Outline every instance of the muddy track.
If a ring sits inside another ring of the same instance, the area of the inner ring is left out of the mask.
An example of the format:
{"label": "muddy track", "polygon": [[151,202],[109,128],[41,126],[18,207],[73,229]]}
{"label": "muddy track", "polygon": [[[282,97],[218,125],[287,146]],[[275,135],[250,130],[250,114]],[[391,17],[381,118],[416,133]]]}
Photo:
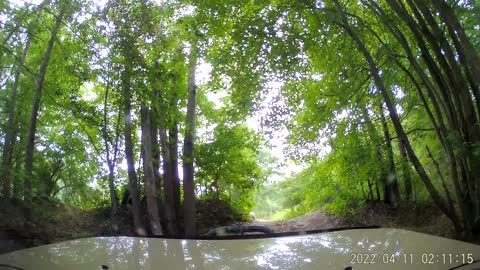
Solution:
{"label": "muddy track", "polygon": [[254,225],[263,226],[269,228],[273,230],[277,233],[284,232],[302,231],[317,230],[333,228],[346,227],[352,226],[351,224],[343,220],[332,217],[325,213],[321,211],[317,211],[307,215],[303,216],[294,218],[289,220],[281,221],[254,221],[245,223],[244,225]]}

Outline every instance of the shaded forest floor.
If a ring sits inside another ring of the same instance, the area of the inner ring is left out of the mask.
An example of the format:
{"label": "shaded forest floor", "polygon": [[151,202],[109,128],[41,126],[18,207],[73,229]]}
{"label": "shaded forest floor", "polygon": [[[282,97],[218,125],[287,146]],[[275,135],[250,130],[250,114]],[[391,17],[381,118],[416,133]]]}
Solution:
{"label": "shaded forest floor", "polygon": [[[85,210],[71,209],[64,206],[56,207],[46,210],[34,212],[33,222],[25,222],[21,207],[12,206],[0,210],[0,253],[30,247],[79,238],[101,236],[132,235],[131,220],[126,210],[120,214],[126,218],[120,219],[118,227],[112,228],[108,209]],[[256,221],[244,223],[266,226],[277,232],[281,232],[315,230],[331,228],[373,225],[389,228],[400,228],[449,238],[453,238],[453,231],[449,220],[436,208],[430,205],[402,206],[396,209],[390,208],[382,203],[371,202],[355,216],[348,218],[336,218],[324,212],[319,211],[303,216],[283,221],[272,221],[266,222]],[[221,212],[215,211],[221,208],[222,202],[210,202],[199,207],[201,212],[198,216],[199,233],[202,234],[215,227],[234,224],[238,222],[226,209]]]}

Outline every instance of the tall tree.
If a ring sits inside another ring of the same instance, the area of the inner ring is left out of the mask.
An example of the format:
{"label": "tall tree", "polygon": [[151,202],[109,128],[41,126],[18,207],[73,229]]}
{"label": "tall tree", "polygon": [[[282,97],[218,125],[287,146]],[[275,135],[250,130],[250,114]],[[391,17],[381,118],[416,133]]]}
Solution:
{"label": "tall tree", "polygon": [[333,0],[340,17],[341,25],[352,39],[359,50],[363,55],[368,64],[370,72],[373,77],[376,88],[380,91],[389,112],[390,119],[392,120],[394,127],[398,136],[404,143],[408,155],[421,179],[424,183],[428,191],[437,205],[453,222],[456,227],[456,232],[461,230],[458,226],[460,223],[457,215],[451,207],[450,208],[434,186],[431,180],[417,156],[401,123],[390,96],[391,96],[382,78],[378,67],[372,55],[364,43],[360,38],[358,34],[352,27],[345,12],[344,8],[337,0]]}
{"label": "tall tree", "polygon": [[[385,24],[399,42],[406,53],[410,64],[414,69],[416,77],[410,76],[411,80],[419,78],[424,89],[419,88],[417,92],[422,97],[425,108],[448,160],[450,175],[455,191],[460,212],[461,220],[457,220],[456,228],[461,230],[465,237],[470,238],[472,233],[480,228],[480,198],[479,193],[475,191],[480,180],[478,176],[479,158],[471,154],[476,151],[471,146],[476,145],[480,139],[478,125],[478,82],[474,78],[475,64],[465,58],[468,50],[469,59],[478,59],[478,54],[472,50],[471,43],[464,34],[464,30],[453,12],[453,8],[444,1],[438,1],[431,5],[424,2],[408,1],[404,3],[392,0],[387,0],[387,7],[383,7],[374,1],[368,1],[369,7]],[[409,33],[411,37],[409,41],[417,46],[414,50],[410,48],[405,33]],[[400,24],[387,18],[393,17],[392,12],[400,19]],[[415,49],[421,52],[422,58],[415,57]],[[400,27],[404,27],[410,31],[400,31]],[[440,13],[441,23],[436,19]],[[430,105],[433,109],[434,114],[430,113]],[[424,98],[421,89],[427,93]],[[454,211],[457,207],[449,206]],[[391,9],[390,14],[386,9]],[[445,25],[448,31],[444,30]]]}
{"label": "tall tree", "polygon": [[[169,143],[169,149],[171,169],[172,173],[173,185],[173,196],[174,206],[177,220],[180,220],[181,209],[180,198],[180,181],[178,169],[178,138],[179,134],[178,125],[178,93],[173,93],[170,104],[170,112],[173,116],[170,121],[168,133]],[[174,88],[171,90],[176,91]]]}
{"label": "tall tree", "polygon": [[380,118],[382,125],[384,135],[387,159],[385,164],[387,173],[384,177],[385,192],[385,201],[389,204],[395,206],[397,205],[400,199],[400,195],[397,178],[397,173],[396,173],[394,157],[392,144],[392,140],[388,125],[384,113],[383,105],[382,101],[379,105],[380,111]]}
{"label": "tall tree", "polygon": [[151,140],[151,118],[150,120],[151,113],[145,103],[142,103],[141,108],[141,114],[142,144],[142,148],[144,152],[143,165],[147,207],[148,218],[150,225],[151,230],[153,235],[159,235],[163,234],[162,229],[160,223],[159,212],[157,200],[157,192],[153,168],[152,138]]}
{"label": "tall tree", "polygon": [[183,153],[183,170],[184,210],[185,235],[189,237],[196,235],[196,217],[195,194],[194,169],[194,140],[196,133],[197,85],[196,87],[195,77],[198,55],[198,50],[196,42],[193,42],[190,49],[189,64],[188,90],[187,113],[187,120],[185,128],[185,133]]}
{"label": "tall tree", "polygon": [[[146,233],[142,218],[142,211],[140,201],[140,193],[138,185],[138,180],[135,168],[134,145],[132,137],[132,128],[133,124],[131,112],[132,108],[131,92],[132,92],[130,81],[133,71],[132,62],[126,61],[124,67],[125,69],[122,73],[121,79],[122,81],[123,105],[124,115],[124,131],[125,151],[125,155],[127,163],[127,167],[129,183],[129,188],[132,205],[131,209],[134,221],[135,234],[142,235]],[[128,57],[131,44],[126,43],[122,53],[126,56],[126,59],[132,59]]]}
{"label": "tall tree", "polygon": [[413,197],[412,196],[413,191],[412,182],[412,177],[410,167],[410,165],[408,161],[408,158],[404,144],[402,140],[398,140],[398,144],[399,150],[401,157],[400,163],[401,163],[402,174],[404,182],[405,190],[405,200],[407,201],[411,201]]}
{"label": "tall tree", "polygon": [[160,144],[162,156],[163,179],[164,203],[164,210],[167,226],[166,231],[170,234],[177,234],[177,222],[175,210],[174,189],[174,178],[173,180],[174,173],[172,170],[170,149],[167,132],[167,117],[169,116],[165,102],[165,83],[162,78],[165,72],[157,61],[155,64],[155,78],[156,82],[154,87],[154,102],[154,120],[157,124],[160,138]]}
{"label": "tall tree", "polygon": [[[12,93],[10,98],[8,116],[7,126],[5,131],[4,144],[2,155],[2,165],[0,178],[3,182],[3,188],[2,193],[4,200],[10,197],[10,187],[11,183],[10,179],[11,161],[15,141],[14,137],[15,127],[15,114],[17,99],[17,93],[20,82],[20,78],[33,38],[32,34],[29,34],[23,50],[23,53],[18,63],[14,76],[14,81],[11,92]],[[44,1],[36,8],[38,9],[36,17],[32,26],[29,32],[30,33],[36,29],[44,7],[49,1]],[[4,41],[4,43],[8,40],[8,36]],[[19,22],[15,28],[18,28]]]}
{"label": "tall tree", "polygon": [[118,110],[117,121],[114,128],[114,137],[113,139],[109,133],[109,120],[108,116],[109,112],[108,108],[109,102],[109,96],[111,85],[111,80],[107,77],[107,84],[105,90],[105,94],[103,108],[103,120],[102,133],[103,141],[105,149],[105,155],[106,161],[108,168],[109,173],[108,178],[108,184],[112,209],[111,215],[114,220],[118,210],[118,198],[115,186],[115,169],[117,161],[119,148],[120,127],[121,119],[120,115],[122,108],[120,105]]}
{"label": "tall tree", "polygon": [[45,77],[52,51],[56,38],[57,34],[61,28],[65,13],[67,12],[68,6],[68,2],[60,2],[60,11],[56,18],[54,27],[52,29],[45,53],[38,74],[36,87],[35,89],[35,93],[30,120],[30,125],[28,133],[25,162],[26,177],[24,181],[24,197],[28,205],[31,199],[31,179],[33,176],[33,163],[35,143],[35,139],[37,128],[37,124],[40,104]]}

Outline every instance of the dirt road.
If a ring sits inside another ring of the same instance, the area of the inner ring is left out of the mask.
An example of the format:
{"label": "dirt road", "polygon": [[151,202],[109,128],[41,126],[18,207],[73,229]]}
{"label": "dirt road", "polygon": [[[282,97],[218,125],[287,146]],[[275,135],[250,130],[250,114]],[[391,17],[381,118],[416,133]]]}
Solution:
{"label": "dirt road", "polygon": [[307,215],[303,216],[284,221],[261,221],[259,220],[246,223],[245,225],[255,225],[267,227],[273,230],[277,233],[283,232],[302,231],[316,230],[334,228],[343,227],[347,227],[351,225],[342,220],[334,218],[321,211],[317,211]]}

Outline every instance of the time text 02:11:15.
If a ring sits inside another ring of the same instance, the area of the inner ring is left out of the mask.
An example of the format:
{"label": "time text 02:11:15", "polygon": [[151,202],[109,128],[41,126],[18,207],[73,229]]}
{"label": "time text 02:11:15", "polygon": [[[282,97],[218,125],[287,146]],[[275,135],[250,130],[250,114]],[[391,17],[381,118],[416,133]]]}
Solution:
{"label": "time text 02:11:15", "polygon": [[361,253],[351,254],[351,264],[375,264],[379,263],[388,264],[398,263],[409,264],[415,264],[419,263],[428,264],[457,264],[455,263],[468,264],[473,263],[474,259],[473,254],[469,253],[461,254],[436,254],[432,253],[414,254],[410,254],[406,253],[402,254],[389,254],[385,253],[383,254]]}

